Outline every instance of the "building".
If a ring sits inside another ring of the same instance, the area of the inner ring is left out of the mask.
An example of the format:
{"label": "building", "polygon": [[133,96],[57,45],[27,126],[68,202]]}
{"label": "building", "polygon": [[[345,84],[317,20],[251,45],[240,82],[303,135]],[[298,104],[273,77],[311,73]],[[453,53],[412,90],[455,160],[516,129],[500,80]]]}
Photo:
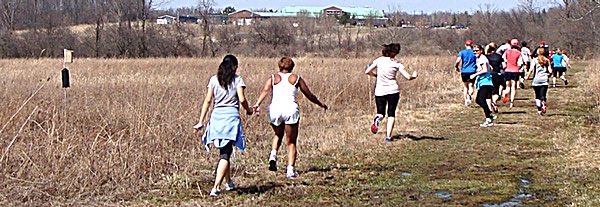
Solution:
{"label": "building", "polygon": [[176,17],[169,15],[161,15],[163,16],[159,16],[156,20],[156,23],[159,24],[172,24],[176,22]]}
{"label": "building", "polygon": [[386,21],[389,19],[384,16],[383,10],[380,10],[369,7],[340,7],[336,6],[318,7],[294,6],[288,6],[277,12],[254,12],[247,9],[243,9],[229,14],[228,21],[229,24],[240,25],[250,25],[258,21],[273,18],[284,18],[307,17],[317,18],[325,16],[339,16],[344,14],[348,14],[355,20],[359,22],[363,22],[367,20],[382,21]]}

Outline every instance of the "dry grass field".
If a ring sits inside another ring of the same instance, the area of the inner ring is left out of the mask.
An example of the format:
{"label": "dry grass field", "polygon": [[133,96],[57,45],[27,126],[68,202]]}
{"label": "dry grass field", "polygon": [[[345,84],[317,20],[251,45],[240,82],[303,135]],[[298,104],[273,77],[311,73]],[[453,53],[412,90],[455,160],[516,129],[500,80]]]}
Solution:
{"label": "dry grass field", "polygon": [[[276,174],[266,169],[272,133],[265,114],[250,117],[243,115],[248,147],[244,154],[237,154],[234,163],[234,180],[239,188],[217,198],[207,197],[213,181],[217,156],[215,151],[206,152],[191,127],[197,123],[208,79],[215,73],[221,58],[149,59],[78,59],[70,65],[72,85],[67,91],[67,100],[60,83],[61,59],[24,59],[0,60],[1,81],[0,140],[0,205],[9,206],[326,206],[600,206],[600,125],[599,121],[600,61],[579,61],[569,75],[571,85],[549,89],[549,113],[542,117],[536,116],[531,87],[518,91],[516,108],[501,105],[496,127],[479,128],[484,115],[479,107],[462,105],[460,82],[451,71],[453,56],[410,57],[401,59],[410,71],[417,70],[421,76],[415,81],[400,80],[401,94],[394,142],[384,143],[384,131],[374,136],[368,129],[373,111],[369,91],[374,82],[362,72],[374,57],[360,59],[295,58],[297,72],[304,78],[313,91],[331,109],[325,112],[301,96],[299,100],[302,117],[300,127],[297,168],[301,176],[295,180],[286,179],[282,168]],[[249,102],[254,103],[266,78],[275,71],[277,59],[240,57],[239,74],[246,80]],[[282,167],[286,152],[283,147],[278,161]]]}

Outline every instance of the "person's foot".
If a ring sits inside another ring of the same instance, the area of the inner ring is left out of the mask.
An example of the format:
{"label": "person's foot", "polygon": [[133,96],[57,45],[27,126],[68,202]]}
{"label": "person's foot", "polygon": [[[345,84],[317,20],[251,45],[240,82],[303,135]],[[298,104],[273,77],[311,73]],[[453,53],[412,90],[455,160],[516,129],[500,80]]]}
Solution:
{"label": "person's foot", "polygon": [[221,192],[219,189],[214,188],[212,189],[211,190],[209,195],[212,197],[215,197],[219,195]]}
{"label": "person's foot", "polygon": [[472,102],[471,99],[465,99],[465,106],[469,106],[471,103]]}
{"label": "person's foot", "polygon": [[490,127],[494,125],[491,119],[490,118],[486,118],[486,120],[482,123],[479,125],[482,127]]}
{"label": "person's foot", "polygon": [[510,108],[514,107],[514,102],[510,102],[509,106]]}
{"label": "person's foot", "polygon": [[553,84],[552,87],[555,88],[556,86],[556,84]]}
{"label": "person's foot", "polygon": [[268,169],[271,171],[277,171],[276,160],[276,154],[271,153],[269,157],[269,165]]}
{"label": "person's foot", "polygon": [[375,116],[375,117],[371,126],[371,131],[374,135],[375,134],[378,132],[378,127],[380,123],[380,119],[382,119],[378,116]]}
{"label": "person's foot", "polygon": [[298,177],[300,175],[296,172],[295,172],[293,167],[289,166],[288,165],[286,172],[287,170],[286,175],[286,177],[289,179],[294,179]]}
{"label": "person's foot", "polygon": [[235,190],[235,184],[232,182],[227,183],[225,185],[225,189],[226,191],[230,191]]}
{"label": "person's foot", "polygon": [[542,108],[541,112],[544,113],[548,112],[547,111],[547,106],[545,101],[542,101],[542,107],[540,108]]}
{"label": "person's foot", "polygon": [[524,83],[522,82],[519,83],[519,88],[522,89],[526,88],[525,87]]}
{"label": "person's foot", "polygon": [[509,99],[509,93],[506,93],[503,98],[502,101],[503,103],[507,103]]}
{"label": "person's foot", "polygon": [[493,114],[490,115],[492,120],[496,120],[497,119],[497,115]]}
{"label": "person's foot", "polygon": [[542,111],[538,111],[537,114],[538,116],[542,116],[543,114],[543,112]]}
{"label": "person's foot", "polygon": [[392,140],[392,138],[390,137],[385,137],[385,141],[387,142],[391,142]]}
{"label": "person's foot", "polygon": [[566,79],[563,80],[564,84],[564,85],[568,85],[568,80]]}

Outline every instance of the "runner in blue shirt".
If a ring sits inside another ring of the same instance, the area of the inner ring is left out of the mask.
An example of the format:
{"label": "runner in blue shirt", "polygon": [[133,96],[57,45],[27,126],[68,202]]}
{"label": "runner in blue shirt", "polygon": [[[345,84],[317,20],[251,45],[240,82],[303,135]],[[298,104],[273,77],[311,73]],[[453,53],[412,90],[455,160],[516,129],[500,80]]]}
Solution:
{"label": "runner in blue shirt", "polygon": [[484,111],[486,118],[484,122],[479,125],[482,127],[486,127],[493,126],[493,121],[498,117],[491,112],[492,96],[493,90],[494,88],[492,80],[492,76],[490,72],[490,67],[489,62],[486,56],[482,55],[484,51],[482,45],[476,45],[473,50],[475,53],[477,58],[476,65],[477,69],[475,73],[470,76],[471,79],[476,79],[475,86],[478,92],[477,91],[476,103],[482,107]]}
{"label": "runner in blue shirt", "polygon": [[[473,86],[475,80],[469,77],[476,72],[476,68],[475,64],[477,59],[471,47],[473,41],[469,40],[465,40],[465,49],[458,53],[455,65],[455,71],[461,73],[462,83],[463,81],[464,87],[463,92],[465,101],[465,105],[470,105],[471,101],[471,97],[474,91]],[[459,64],[461,65],[461,69],[459,71]]]}

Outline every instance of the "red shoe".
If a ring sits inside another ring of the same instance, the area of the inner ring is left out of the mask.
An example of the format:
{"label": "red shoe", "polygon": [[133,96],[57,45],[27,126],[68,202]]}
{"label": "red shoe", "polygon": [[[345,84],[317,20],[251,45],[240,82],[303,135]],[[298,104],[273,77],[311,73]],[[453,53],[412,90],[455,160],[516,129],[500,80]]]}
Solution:
{"label": "red shoe", "polygon": [[542,111],[540,112],[545,113],[547,112],[547,106],[545,101],[542,101]]}
{"label": "red shoe", "polygon": [[503,103],[507,103],[509,99],[509,95],[511,94],[507,93],[506,93],[502,100]]}
{"label": "red shoe", "polygon": [[372,125],[371,126],[371,131],[374,135],[375,134],[378,132],[378,126],[380,121],[380,117],[378,116],[376,116],[373,121]]}

